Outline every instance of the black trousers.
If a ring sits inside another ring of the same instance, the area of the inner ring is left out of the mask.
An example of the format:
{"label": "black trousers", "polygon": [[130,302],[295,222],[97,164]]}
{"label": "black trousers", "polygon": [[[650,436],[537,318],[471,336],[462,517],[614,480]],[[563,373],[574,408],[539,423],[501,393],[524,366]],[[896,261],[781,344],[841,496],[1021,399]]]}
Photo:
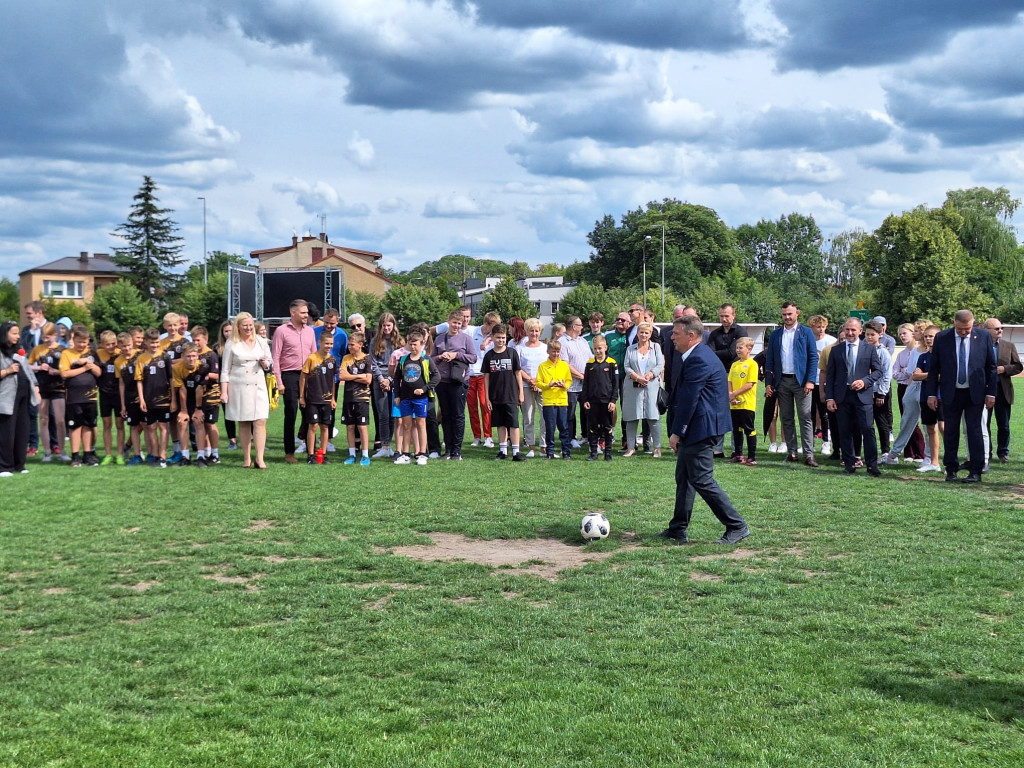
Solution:
{"label": "black trousers", "polygon": [[892,433],[893,419],[891,396],[891,389],[884,397],[882,405],[877,405],[873,398],[873,420],[878,433],[878,439],[880,448],[883,453],[888,453],[890,448],[890,434]]}
{"label": "black trousers", "polygon": [[842,447],[842,460],[846,469],[852,469],[860,449],[855,437],[859,435],[863,443],[864,461],[868,468],[877,468],[878,448],[873,429],[873,400],[864,403],[850,391],[842,402],[838,402],[836,412]]}
{"label": "black trousers", "polygon": [[27,387],[20,387],[15,399],[13,413],[9,415],[0,415],[0,471],[19,472],[24,469],[28,446],[31,420],[29,413],[30,400]]}
{"label": "black trousers", "polygon": [[283,438],[285,455],[294,455],[296,448],[296,421],[299,416],[301,434],[305,435],[308,427],[304,413],[300,414],[299,403],[299,391],[300,371],[282,371],[282,381],[284,385],[283,396],[285,409],[284,414],[284,433]]}
{"label": "black trousers", "polygon": [[610,454],[612,448],[611,441],[612,430],[614,423],[614,412],[608,410],[609,403],[595,400],[589,403],[590,409],[581,408],[581,414],[586,414],[586,421],[590,451],[593,455],[599,451],[599,443],[603,441],[605,445],[605,452]]}
{"label": "black trousers", "polygon": [[960,439],[961,419],[966,421],[968,460],[964,467],[973,473],[980,474],[985,464],[984,443],[981,422],[984,405],[972,402],[970,389],[957,388],[951,401],[942,401],[944,421],[943,442],[944,453],[943,463],[947,471],[956,472],[961,467],[958,457]]}
{"label": "black trousers", "polygon": [[695,499],[698,494],[707,504],[718,520],[729,530],[740,530],[747,524],[737,511],[728,496],[715,480],[713,475],[714,467],[713,449],[719,437],[713,436],[694,443],[680,443],[678,451],[675,475],[677,484],[674,515],[667,529],[674,534],[686,533],[691,517]]}
{"label": "black trousers", "polygon": [[437,394],[438,404],[441,410],[441,425],[444,437],[446,453],[450,455],[461,455],[465,424],[468,387],[466,383],[449,381],[440,383],[437,388]]}

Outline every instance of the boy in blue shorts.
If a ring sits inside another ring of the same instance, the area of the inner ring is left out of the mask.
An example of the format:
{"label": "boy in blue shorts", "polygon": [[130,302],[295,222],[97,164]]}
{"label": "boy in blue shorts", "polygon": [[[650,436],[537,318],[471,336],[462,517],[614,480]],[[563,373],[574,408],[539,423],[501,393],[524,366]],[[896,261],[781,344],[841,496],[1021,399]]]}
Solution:
{"label": "boy in blue shorts", "polygon": [[409,442],[413,443],[416,463],[424,466],[427,462],[427,443],[426,424],[429,391],[435,389],[439,381],[439,373],[430,364],[430,360],[422,355],[425,342],[424,334],[417,330],[411,330],[406,339],[406,345],[410,352],[399,360],[397,367],[398,386],[395,401],[399,408],[402,427],[397,446],[398,453],[394,464],[409,464],[412,460],[408,452]]}

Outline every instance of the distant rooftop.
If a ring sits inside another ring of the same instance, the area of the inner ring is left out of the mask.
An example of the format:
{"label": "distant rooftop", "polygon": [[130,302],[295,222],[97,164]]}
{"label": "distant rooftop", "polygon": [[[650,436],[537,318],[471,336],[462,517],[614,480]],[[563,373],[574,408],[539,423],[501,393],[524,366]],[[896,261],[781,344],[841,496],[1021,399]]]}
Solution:
{"label": "distant rooftop", "polygon": [[79,257],[64,257],[48,263],[22,271],[20,275],[31,273],[69,273],[74,272],[94,274],[118,274],[130,272],[130,270],[113,262],[110,255],[105,253],[96,253],[91,255],[87,252],[80,252]]}

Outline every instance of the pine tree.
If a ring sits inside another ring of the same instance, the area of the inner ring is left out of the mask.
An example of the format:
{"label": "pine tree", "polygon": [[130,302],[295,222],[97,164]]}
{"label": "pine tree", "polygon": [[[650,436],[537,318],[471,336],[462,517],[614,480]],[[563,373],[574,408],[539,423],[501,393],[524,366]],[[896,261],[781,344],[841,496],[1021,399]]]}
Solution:
{"label": "pine tree", "polygon": [[129,245],[115,251],[114,262],[131,270],[128,280],[139,289],[143,296],[153,298],[158,301],[172,292],[178,279],[172,270],[184,261],[181,252],[184,246],[182,239],[176,235],[178,225],[166,215],[172,211],[158,207],[157,186],[151,177],[145,175],[143,183],[133,199],[134,203],[126,221],[117,228],[113,235],[124,239]]}

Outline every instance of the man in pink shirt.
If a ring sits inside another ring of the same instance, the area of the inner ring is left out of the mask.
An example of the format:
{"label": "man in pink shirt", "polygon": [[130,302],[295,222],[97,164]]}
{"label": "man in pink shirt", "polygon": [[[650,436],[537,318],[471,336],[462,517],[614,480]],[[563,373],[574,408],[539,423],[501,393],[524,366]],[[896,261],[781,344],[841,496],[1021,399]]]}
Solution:
{"label": "man in pink shirt", "polygon": [[[284,415],[284,443],[286,463],[296,463],[296,419],[299,409],[299,381],[302,367],[308,357],[316,351],[317,346],[313,329],[306,324],[308,319],[308,305],[304,299],[294,299],[290,305],[290,322],[278,327],[273,335],[272,346],[273,368],[278,388],[283,395],[285,408]],[[301,423],[302,434],[306,433],[305,417]]]}

